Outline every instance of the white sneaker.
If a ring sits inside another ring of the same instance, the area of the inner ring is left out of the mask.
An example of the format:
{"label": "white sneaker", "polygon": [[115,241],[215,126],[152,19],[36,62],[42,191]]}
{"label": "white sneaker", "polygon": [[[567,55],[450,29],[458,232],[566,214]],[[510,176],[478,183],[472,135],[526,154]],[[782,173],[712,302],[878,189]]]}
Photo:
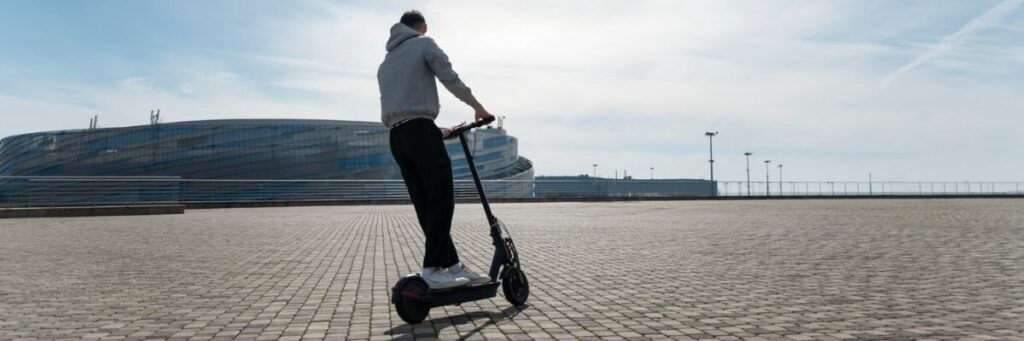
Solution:
{"label": "white sneaker", "polygon": [[422,276],[420,277],[426,282],[430,289],[434,290],[451,288],[466,285],[470,283],[470,280],[465,278],[457,278],[452,275],[446,270],[434,270],[430,275]]}
{"label": "white sneaker", "polygon": [[471,270],[465,265],[463,263],[461,271],[456,273],[452,273],[453,277],[467,279],[470,284],[480,284],[488,282],[491,280],[490,277],[483,275],[477,273]]}

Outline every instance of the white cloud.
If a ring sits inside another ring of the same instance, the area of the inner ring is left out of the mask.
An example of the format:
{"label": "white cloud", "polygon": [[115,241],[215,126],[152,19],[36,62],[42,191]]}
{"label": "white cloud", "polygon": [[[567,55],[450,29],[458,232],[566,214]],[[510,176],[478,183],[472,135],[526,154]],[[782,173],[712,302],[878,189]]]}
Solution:
{"label": "white cloud", "polygon": [[121,80],[118,84],[124,89],[132,91],[141,91],[149,89],[150,85],[150,81],[144,77],[129,77]]}
{"label": "white cloud", "polygon": [[1002,19],[1019,8],[1021,4],[1024,4],[1024,0],[1005,0],[972,20],[955,32],[944,37],[934,46],[913,60],[888,75],[883,81],[882,85],[888,85],[902,75],[961,46],[971,39],[972,35],[982,30],[999,24]]}

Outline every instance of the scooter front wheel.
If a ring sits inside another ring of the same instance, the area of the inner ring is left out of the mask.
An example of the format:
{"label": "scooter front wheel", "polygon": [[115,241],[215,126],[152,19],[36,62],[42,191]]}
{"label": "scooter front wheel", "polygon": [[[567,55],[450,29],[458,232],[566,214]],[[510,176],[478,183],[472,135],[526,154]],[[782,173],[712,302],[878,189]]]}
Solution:
{"label": "scooter front wheel", "polygon": [[529,297],[529,284],[526,275],[521,269],[513,268],[506,275],[502,282],[503,293],[507,301],[515,306],[523,306]]}
{"label": "scooter front wheel", "polygon": [[401,280],[395,288],[395,292],[394,306],[400,318],[404,321],[410,324],[416,324],[422,322],[428,315],[430,308],[424,300],[428,294],[429,288],[423,280],[416,279],[412,280]]}

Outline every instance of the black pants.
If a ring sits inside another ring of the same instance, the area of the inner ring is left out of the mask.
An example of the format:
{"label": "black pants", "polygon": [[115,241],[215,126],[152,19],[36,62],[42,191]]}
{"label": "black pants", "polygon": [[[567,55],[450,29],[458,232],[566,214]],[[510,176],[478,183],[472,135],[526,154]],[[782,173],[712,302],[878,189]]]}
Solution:
{"label": "black pants", "polygon": [[454,194],[451,162],[438,127],[429,119],[412,119],[390,130],[390,145],[393,156],[399,166],[420,224],[425,236],[425,253],[422,267],[449,267],[459,262],[458,255],[450,235],[451,224],[454,211]]}

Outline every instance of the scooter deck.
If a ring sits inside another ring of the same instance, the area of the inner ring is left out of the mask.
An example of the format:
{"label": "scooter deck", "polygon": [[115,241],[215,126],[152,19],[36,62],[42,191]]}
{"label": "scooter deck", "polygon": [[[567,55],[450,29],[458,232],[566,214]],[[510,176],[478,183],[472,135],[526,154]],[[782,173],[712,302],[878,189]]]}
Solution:
{"label": "scooter deck", "polygon": [[498,287],[501,282],[495,281],[469,286],[464,286],[453,288],[437,290],[430,290],[425,300],[429,307],[434,307],[450,305],[494,297],[496,296]]}

